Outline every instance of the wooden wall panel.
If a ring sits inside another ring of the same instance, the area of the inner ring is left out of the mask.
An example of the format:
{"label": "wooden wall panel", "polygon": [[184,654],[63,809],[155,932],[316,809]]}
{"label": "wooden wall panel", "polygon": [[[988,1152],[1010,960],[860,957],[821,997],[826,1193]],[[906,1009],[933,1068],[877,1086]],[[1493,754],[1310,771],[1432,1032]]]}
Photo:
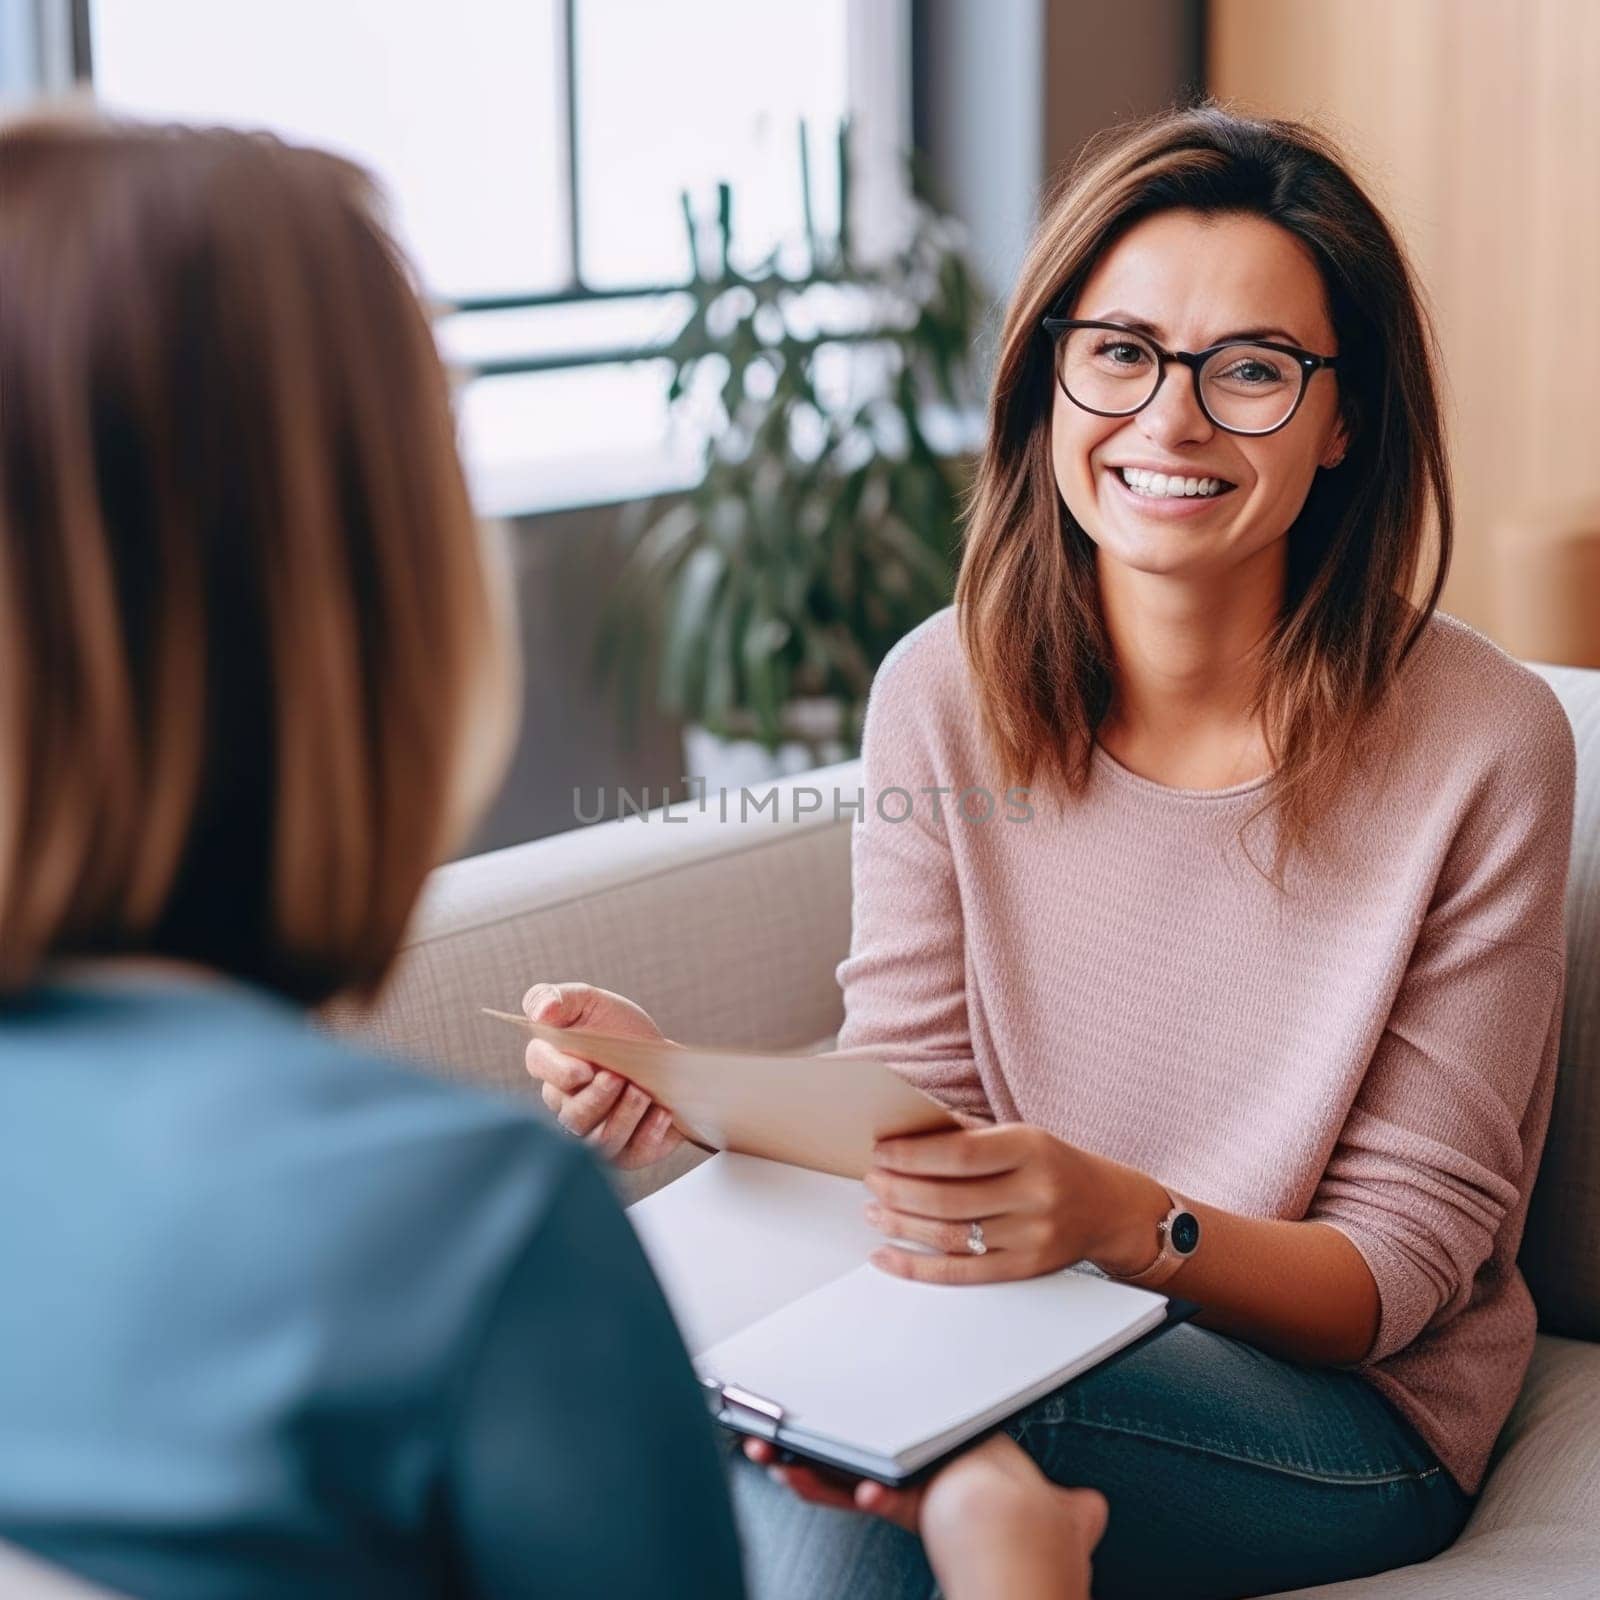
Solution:
{"label": "wooden wall panel", "polygon": [[1600,4],[1593,0],[1210,0],[1207,22],[1207,75],[1210,92],[1266,113],[1313,119],[1345,145],[1405,239],[1435,313],[1444,355],[1460,528],[1444,607],[1493,635],[1501,630],[1495,592],[1508,568],[1502,550],[1507,529],[1538,529],[1540,508],[1600,500]]}

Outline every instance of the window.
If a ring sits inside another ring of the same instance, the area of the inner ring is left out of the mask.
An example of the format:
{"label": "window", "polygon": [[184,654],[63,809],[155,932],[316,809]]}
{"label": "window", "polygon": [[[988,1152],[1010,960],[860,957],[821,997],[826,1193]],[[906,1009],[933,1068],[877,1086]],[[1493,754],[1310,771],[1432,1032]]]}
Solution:
{"label": "window", "polygon": [[564,212],[565,165],[558,72],[558,0],[451,0],[451,4],[396,5],[384,0],[91,0],[92,67],[97,94],[106,105],[140,115],[267,126],[297,141],[321,144],[353,156],[379,173],[393,201],[397,230],[432,292],[451,297],[560,289],[569,278],[561,228],[550,223]]}
{"label": "window", "polygon": [[88,0],[93,78],[102,103],[136,115],[260,126],[352,155],[377,173],[391,199],[393,225],[432,294],[451,308],[437,324],[446,357],[476,373],[460,402],[464,450],[480,504],[494,513],[631,495],[691,480],[698,456],[666,430],[663,370],[642,355],[672,332],[683,303],[669,291],[689,276],[689,248],[679,193],[687,188],[704,208],[721,178],[735,185],[735,258],[750,265],[800,230],[798,124],[811,130],[813,209],[820,229],[835,226],[839,196],[830,153],[839,120],[851,116],[862,170],[856,191],[864,217],[894,175],[908,125],[904,0],[485,0],[399,6],[379,0]]}
{"label": "window", "polygon": [[[732,182],[737,200],[736,244],[750,265],[795,229],[801,210],[796,126],[809,122],[813,149],[827,152],[846,106],[844,5],[838,0],[795,6],[782,0],[693,0],[692,5],[627,4],[625,0],[581,0],[574,10],[580,277],[594,286],[686,280],[691,264],[678,192],[686,187],[704,196],[721,178]],[[837,186],[827,161],[811,176],[821,229],[832,230],[837,220]]]}

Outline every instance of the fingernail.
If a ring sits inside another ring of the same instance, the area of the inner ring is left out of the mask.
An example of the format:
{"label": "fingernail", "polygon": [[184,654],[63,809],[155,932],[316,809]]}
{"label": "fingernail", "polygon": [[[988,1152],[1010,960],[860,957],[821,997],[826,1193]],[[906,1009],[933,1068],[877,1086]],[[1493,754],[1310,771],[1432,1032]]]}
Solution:
{"label": "fingernail", "polygon": [[865,1221],[874,1226],[880,1225],[883,1219],[882,1209],[876,1205],[868,1205],[864,1210]]}

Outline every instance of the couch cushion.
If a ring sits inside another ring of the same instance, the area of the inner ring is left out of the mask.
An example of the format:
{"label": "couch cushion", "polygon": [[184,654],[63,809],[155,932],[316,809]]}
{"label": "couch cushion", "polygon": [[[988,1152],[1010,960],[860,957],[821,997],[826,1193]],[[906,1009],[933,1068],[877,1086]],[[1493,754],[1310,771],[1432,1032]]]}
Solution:
{"label": "couch cushion", "polygon": [[1567,711],[1577,744],[1578,786],[1566,911],[1568,957],[1560,1067],[1547,1142],[1530,1209],[1519,1261],[1536,1301],[1543,1332],[1600,1340],[1600,671],[1538,666]]}
{"label": "couch cushion", "polygon": [[[1475,1538],[1503,1530],[1536,1526],[1577,1530],[1600,1540],[1600,1346],[1561,1338],[1539,1337],[1522,1392],[1496,1446],[1487,1483],[1466,1534]],[[1599,1563],[1592,1572],[1600,1580]]]}
{"label": "couch cushion", "polygon": [[[850,813],[835,816],[831,790],[853,796],[861,773],[854,762],[777,784],[778,812],[740,819],[680,805],[670,821],[661,812],[596,825],[447,865],[432,875],[390,980],[373,1009],[335,1002],[322,1017],[331,1027],[361,1031],[377,1044],[435,1065],[448,1074],[503,1088],[527,1090],[522,1039],[506,1025],[482,1016],[482,1006],[515,1011],[533,981],[584,981],[623,993],[645,1007],[669,1036],[696,1043],[782,1049],[801,1047],[839,1028],[843,1006],[834,973],[850,938]],[[830,791],[828,805],[796,815],[790,800],[803,789]]]}
{"label": "couch cushion", "polygon": [[1379,1576],[1279,1595],[1276,1600],[1462,1600],[1506,1600],[1510,1597],[1536,1597],[1540,1600],[1594,1600],[1600,1586],[1600,1398],[1600,1345],[1540,1336],[1522,1393],[1500,1438],[1485,1489],[1460,1540],[1433,1560]]}

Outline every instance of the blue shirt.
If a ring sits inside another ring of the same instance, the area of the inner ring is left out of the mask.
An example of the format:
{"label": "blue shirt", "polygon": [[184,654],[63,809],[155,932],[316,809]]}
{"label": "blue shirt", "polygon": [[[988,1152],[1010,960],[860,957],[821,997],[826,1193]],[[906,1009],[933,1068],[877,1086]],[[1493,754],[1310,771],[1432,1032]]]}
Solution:
{"label": "blue shirt", "polygon": [[0,1536],[128,1595],[169,1597],[498,1595],[716,1597],[739,1592],[738,1556],[717,1451],[680,1339],[631,1231],[586,1152],[515,1103],[452,1085],[321,1036],[292,1007],[235,984],[117,984],[45,989],[0,1004]]}

